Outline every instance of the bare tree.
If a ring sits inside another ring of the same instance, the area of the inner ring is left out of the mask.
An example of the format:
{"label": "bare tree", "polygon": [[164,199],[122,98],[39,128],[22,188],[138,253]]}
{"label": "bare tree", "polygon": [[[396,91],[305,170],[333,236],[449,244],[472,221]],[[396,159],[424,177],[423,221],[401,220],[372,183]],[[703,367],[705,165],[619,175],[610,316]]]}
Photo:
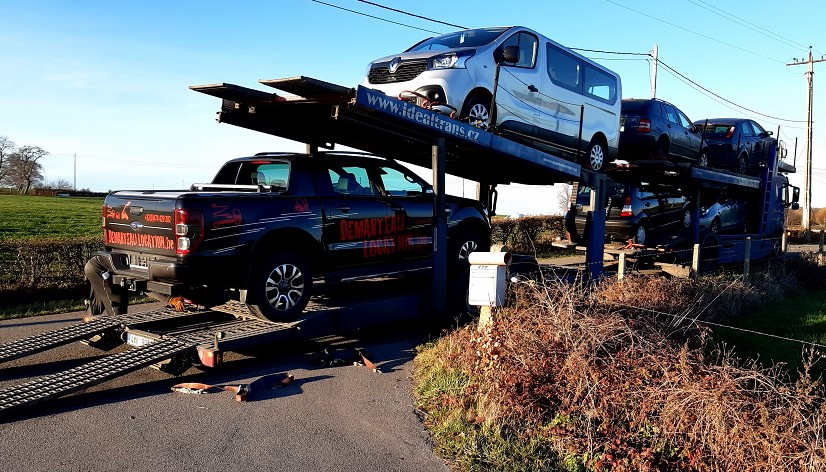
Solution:
{"label": "bare tree", "polygon": [[5,136],[0,136],[0,184],[4,183],[5,177],[8,173],[9,161],[10,155],[16,150],[16,144],[7,137]]}
{"label": "bare tree", "polygon": [[563,215],[568,212],[571,204],[571,200],[573,192],[573,187],[569,184],[563,184],[560,189],[557,195],[557,200],[558,208]]}
{"label": "bare tree", "polygon": [[49,153],[40,147],[27,145],[19,148],[9,156],[9,171],[6,177],[6,181],[15,188],[19,193],[24,194],[28,193],[31,188],[43,179],[42,166],[38,160]]}

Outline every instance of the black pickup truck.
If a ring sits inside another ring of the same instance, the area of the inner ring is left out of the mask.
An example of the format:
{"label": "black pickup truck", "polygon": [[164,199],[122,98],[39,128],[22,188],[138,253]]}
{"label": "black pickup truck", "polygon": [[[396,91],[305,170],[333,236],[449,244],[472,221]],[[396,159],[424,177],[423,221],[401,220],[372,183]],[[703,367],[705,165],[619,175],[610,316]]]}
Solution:
{"label": "black pickup truck", "polygon": [[[303,311],[312,292],[313,281],[338,282],[430,269],[433,243],[433,190],[423,179],[391,159],[356,153],[329,152],[312,154],[264,153],[228,161],[209,184],[194,184],[190,190],[168,191],[113,191],[106,197],[102,211],[105,250],[99,254],[116,283],[134,290],[189,298],[195,301],[233,293],[258,316],[274,320],[292,319]],[[459,266],[471,250],[488,250],[490,243],[490,224],[484,207],[477,201],[447,196],[449,265]]]}

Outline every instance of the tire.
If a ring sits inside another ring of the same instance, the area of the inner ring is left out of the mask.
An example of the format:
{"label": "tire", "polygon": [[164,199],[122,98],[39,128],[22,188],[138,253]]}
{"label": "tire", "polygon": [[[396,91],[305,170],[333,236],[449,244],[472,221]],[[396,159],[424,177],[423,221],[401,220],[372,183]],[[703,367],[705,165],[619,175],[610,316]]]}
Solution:
{"label": "tire", "polygon": [[279,251],[265,258],[254,270],[249,289],[252,303],[248,306],[255,316],[273,321],[285,321],[294,319],[301,314],[309,301],[312,287],[312,277],[309,269],[309,265],[301,254],[290,251]]}
{"label": "tire", "polygon": [[737,168],[737,173],[742,174],[746,174],[746,173],[748,169],[748,159],[746,155],[747,154],[743,154],[738,157]]}
{"label": "tire", "polygon": [[479,93],[475,93],[466,100],[460,118],[464,120],[466,119],[469,124],[482,128],[486,128],[490,127],[490,114],[491,98]]}
{"label": "tire", "polygon": [[457,263],[461,267],[469,266],[468,256],[471,252],[478,251],[488,251],[490,247],[490,243],[489,238],[485,238],[481,232],[467,229],[460,231],[448,246],[451,250],[448,256],[448,263]]}
{"label": "tire", "polygon": [[719,220],[715,218],[712,222],[710,226],[710,232],[713,234],[719,234],[720,230],[720,224]]}
{"label": "tire", "polygon": [[669,142],[667,138],[663,137],[657,142],[656,155],[657,159],[669,160],[670,154],[670,146]]}
{"label": "tire", "polygon": [[708,167],[709,162],[707,150],[702,150],[698,158],[697,163],[700,167]]}
{"label": "tire", "polygon": [[600,138],[595,137],[589,144],[588,151],[582,163],[588,168],[595,171],[600,171],[605,166],[605,162],[607,155],[607,147]]}
{"label": "tire", "polygon": [[690,206],[686,208],[684,208],[681,222],[683,229],[688,229],[692,226],[693,214],[693,210]]}
{"label": "tire", "polygon": [[647,237],[647,230],[644,224],[640,223],[635,229],[633,238],[633,242],[637,244],[645,244]]}

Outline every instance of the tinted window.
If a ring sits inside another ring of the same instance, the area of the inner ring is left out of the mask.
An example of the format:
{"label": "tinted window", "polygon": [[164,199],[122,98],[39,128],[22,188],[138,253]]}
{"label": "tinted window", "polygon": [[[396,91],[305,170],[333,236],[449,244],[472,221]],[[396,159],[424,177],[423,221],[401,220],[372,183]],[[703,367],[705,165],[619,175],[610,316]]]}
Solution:
{"label": "tinted window", "polygon": [[406,52],[432,50],[438,50],[469,47],[479,47],[491,43],[503,33],[508,28],[488,28],[480,29],[468,30],[446,34],[425,40],[412,47]]}
{"label": "tinted window", "polygon": [[745,121],[741,123],[739,127],[741,132],[743,136],[752,136],[754,135],[753,130],[749,122]]}
{"label": "tinted window", "polygon": [[371,182],[366,168],[359,166],[337,166],[329,169],[329,176],[333,191],[337,193],[349,195],[372,195],[376,194],[375,187]]}
{"label": "tinted window", "polygon": [[253,185],[276,185],[280,187],[286,188],[289,180],[290,170],[290,166],[289,162],[247,161],[227,163],[219,172],[211,183],[218,184]]}
{"label": "tinted window", "polygon": [[547,48],[548,74],[554,84],[577,92],[581,92],[581,84],[580,80],[581,74],[581,60],[573,55],[557,47],[548,42]]}
{"label": "tinted window", "polygon": [[732,126],[731,124],[708,123],[697,125],[703,129],[704,136],[709,137],[725,137],[729,131]]}
{"label": "tinted window", "polygon": [[623,114],[630,113],[640,113],[644,111],[644,107],[647,102],[643,101],[639,101],[633,100],[635,101],[623,101],[621,104],[621,111]]}
{"label": "tinted window", "polygon": [[755,122],[750,122],[752,127],[753,127],[755,135],[761,135],[761,134],[765,133],[765,131],[760,125]]}
{"label": "tinted window", "polygon": [[691,122],[683,113],[678,111],[678,116],[680,120],[681,125],[685,128],[690,128],[693,126]]}
{"label": "tinted window", "polygon": [[517,46],[519,50],[519,58],[517,63],[512,65],[516,67],[530,68],[534,67],[538,40],[534,35],[525,32],[521,32],[513,35],[504,42],[502,46]]}
{"label": "tinted window", "polygon": [[584,63],[584,91],[585,95],[610,104],[616,103],[616,96],[617,82],[615,77],[600,70],[588,63]]}
{"label": "tinted window", "polygon": [[380,167],[381,178],[385,191],[388,195],[401,196],[420,195],[424,193],[424,187],[420,181],[414,177],[404,173],[394,168],[388,167]]}
{"label": "tinted window", "polygon": [[680,121],[678,117],[676,109],[672,105],[662,104],[663,109],[665,114],[665,118],[670,122],[680,125]]}

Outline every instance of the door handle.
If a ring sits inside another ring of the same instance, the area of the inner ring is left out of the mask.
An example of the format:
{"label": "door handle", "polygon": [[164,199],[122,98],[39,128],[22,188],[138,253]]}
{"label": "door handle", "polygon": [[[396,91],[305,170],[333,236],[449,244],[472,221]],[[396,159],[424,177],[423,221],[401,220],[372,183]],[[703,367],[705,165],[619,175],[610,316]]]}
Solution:
{"label": "door handle", "polygon": [[530,85],[528,85],[528,90],[532,92],[538,92],[538,88],[537,88],[532,84]]}
{"label": "door handle", "polygon": [[352,208],[348,205],[341,205],[335,208],[338,210],[345,213],[349,212],[351,209]]}

